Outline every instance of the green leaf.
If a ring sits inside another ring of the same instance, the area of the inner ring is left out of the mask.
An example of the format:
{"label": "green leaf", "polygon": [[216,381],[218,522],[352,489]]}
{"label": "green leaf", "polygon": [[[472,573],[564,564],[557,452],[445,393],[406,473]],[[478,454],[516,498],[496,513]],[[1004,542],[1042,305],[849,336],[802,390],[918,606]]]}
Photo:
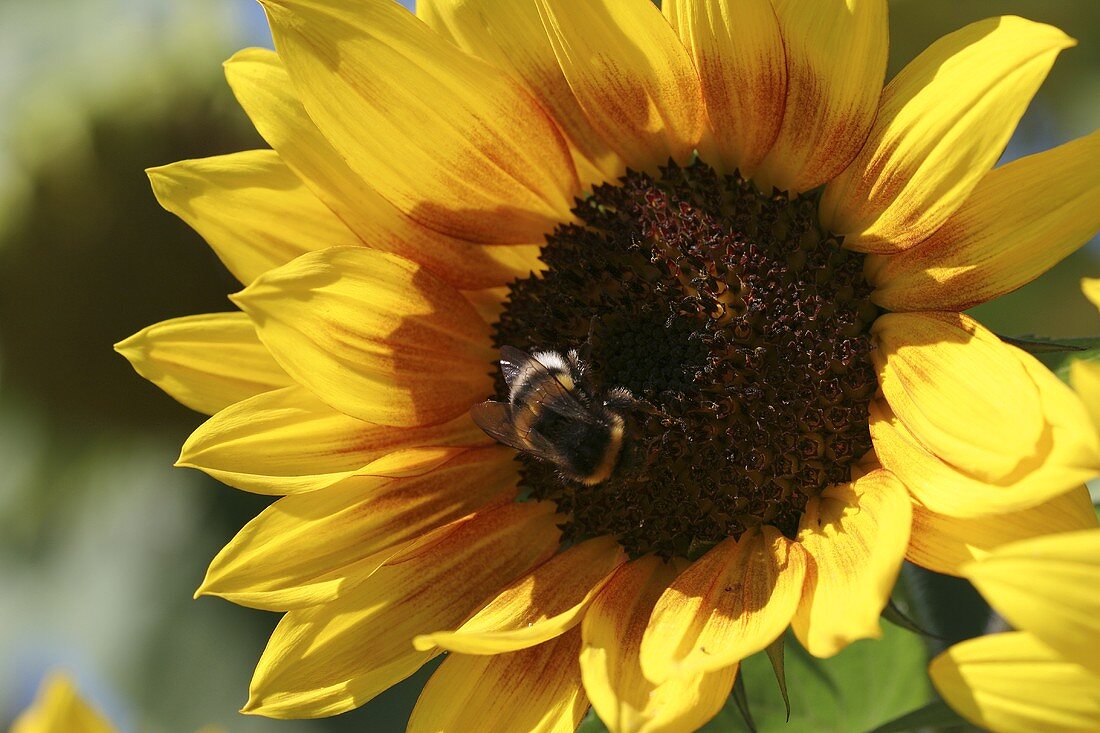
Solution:
{"label": "green leaf", "polygon": [[784,658],[785,636],[780,636],[764,650],[769,659],[781,694],[783,699],[786,715],[786,720],[789,721],[791,712],[786,678],[784,664]]}
{"label": "green leaf", "polygon": [[[776,687],[772,665],[764,653],[755,655],[742,664],[742,671],[757,730],[761,733],[792,733],[796,731],[813,731],[817,733],[847,733],[871,729],[926,703],[932,696],[926,672],[927,656],[921,638],[890,624],[884,624],[882,639],[857,641],[835,657],[825,660],[814,659],[791,637],[784,665],[791,707],[791,716],[788,724],[782,696]],[[705,733],[747,733],[732,700],[722,712],[701,730]]]}
{"label": "green leaf", "polygon": [[741,720],[750,733],[758,733],[751,712],[744,683],[744,674],[739,670],[734,682],[733,693],[731,697],[741,716]]}
{"label": "green leaf", "polygon": [[1088,337],[1061,340],[1058,342],[1079,348],[1079,350],[1066,352],[1036,354],[1038,358],[1060,378],[1068,383],[1070,365],[1073,361],[1080,360],[1096,362],[1100,361],[1100,337]]}
{"label": "green leaf", "polygon": [[1004,342],[1035,355],[1083,351],[1085,347],[1071,343],[1069,340],[1056,340],[1043,337],[1032,336],[1024,337],[1011,337],[998,334],[999,338]]}
{"label": "green leaf", "polygon": [[594,709],[590,709],[576,730],[576,733],[606,733],[608,730],[602,722],[597,716]]}
{"label": "green leaf", "polygon": [[[739,677],[743,679],[756,728],[759,733],[797,733],[804,730],[819,733],[847,733],[870,730],[925,704],[933,697],[926,672],[927,657],[924,646],[918,637],[891,624],[884,624],[882,639],[857,641],[832,659],[822,660],[811,657],[792,636],[787,637],[789,650],[784,666],[792,713],[788,724],[783,697],[777,688],[772,663],[764,652],[755,655],[743,663]],[[750,733],[732,695],[725,707],[699,733]],[[602,733],[607,730],[591,711],[578,729],[578,733]]]}
{"label": "green leaf", "polygon": [[905,613],[892,598],[883,610],[881,617],[885,620],[899,627],[919,635],[935,639],[943,639],[922,627]]}
{"label": "green leaf", "polygon": [[870,733],[906,733],[920,729],[930,729],[934,730],[946,727],[965,726],[969,729],[969,724],[942,700],[937,699],[918,709],[909,712],[875,729]]}

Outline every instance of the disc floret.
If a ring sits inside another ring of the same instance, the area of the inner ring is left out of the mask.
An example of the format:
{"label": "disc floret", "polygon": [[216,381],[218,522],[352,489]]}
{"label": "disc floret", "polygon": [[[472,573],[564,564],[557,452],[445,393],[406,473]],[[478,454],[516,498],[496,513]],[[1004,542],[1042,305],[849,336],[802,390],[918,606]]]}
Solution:
{"label": "disc floret", "polygon": [[726,537],[737,537],[750,527],[770,523],[792,537],[807,501],[829,486],[849,480],[852,464],[872,447],[866,413],[877,382],[870,358],[870,326],[877,314],[863,271],[863,255],[842,249],[837,238],[818,228],[816,197],[763,194],[738,175],[721,176],[699,159],[684,168],[670,163],[656,176],[630,171],[616,183],[600,185],[573,209],[579,222],[556,227],[542,250],[544,273],[514,282],[495,331],[496,344],[528,349],[577,349],[589,359],[589,375],[598,388],[626,387],[640,401],[632,412],[623,458],[611,478],[595,487],[562,480],[551,467],[525,457],[522,482],[533,497],[554,499],[570,517],[565,533],[575,539],[611,533],[633,554],[694,557]]}

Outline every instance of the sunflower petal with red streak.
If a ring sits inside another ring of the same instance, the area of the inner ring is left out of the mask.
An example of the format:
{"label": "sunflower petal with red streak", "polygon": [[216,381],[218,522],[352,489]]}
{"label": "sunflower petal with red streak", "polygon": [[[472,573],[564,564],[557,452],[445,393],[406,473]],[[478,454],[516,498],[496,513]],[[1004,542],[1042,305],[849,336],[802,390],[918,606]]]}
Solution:
{"label": "sunflower petal with red streak", "polygon": [[492,392],[488,366],[494,361],[489,327],[463,296],[427,270],[406,259],[363,247],[331,249],[309,254],[266,274],[232,298],[252,319],[262,340],[288,374],[338,411],[369,422],[405,427],[439,423],[455,418]]}
{"label": "sunflower petal with red streak", "polygon": [[568,147],[557,126],[531,96],[507,74],[469,55],[434,33],[393,0],[362,0],[351,4],[338,0],[263,0],[277,52],[286,66],[296,94],[312,121],[353,171],[418,224],[454,237],[485,244],[534,243],[558,222],[568,220],[579,184]]}
{"label": "sunflower petal with red streak", "polygon": [[1060,51],[1076,43],[1056,28],[1012,16],[977,21],[938,40],[903,69],[885,88],[874,125],[864,146],[850,166],[827,185],[820,203],[821,221],[825,229],[844,235],[844,246],[857,251],[887,253],[905,250],[928,238],[959,208],[1000,156],[1017,123]]}
{"label": "sunflower petal with red streak", "polygon": [[177,465],[196,468],[233,487],[252,492],[277,495],[307,492],[332,485],[353,475],[392,475],[408,472],[418,465],[422,472],[468,448],[490,442],[467,416],[430,427],[398,428],[364,422],[334,410],[304,388],[295,386],[259,395],[223,409],[194,431],[185,443]]}
{"label": "sunflower petal with red streak", "polygon": [[276,501],[243,527],[214,558],[196,595],[214,595],[248,607],[283,611],[331,602],[365,580],[404,544],[488,504],[512,500],[517,479],[515,468],[506,451],[494,448],[470,450],[430,472],[412,478],[355,477],[306,495],[291,495]]}
{"label": "sunflower petal with red streak", "polygon": [[588,707],[577,661],[580,644],[580,630],[573,630],[534,647],[503,654],[487,655],[451,654],[428,681],[412,713],[407,729],[409,733],[437,733],[441,731],[522,731],[526,733],[574,733]]}
{"label": "sunflower petal with red streak", "polygon": [[869,280],[876,288],[871,298],[879,305],[891,311],[964,310],[1008,293],[1038,277],[1088,241],[1100,228],[1100,207],[1094,205],[1100,195],[1100,178],[1094,174],[1100,166],[1100,131],[1048,151],[1014,161],[987,173],[963,204],[926,241],[895,255],[871,255]]}
{"label": "sunflower petal with red streak", "polygon": [[[481,288],[499,284],[527,273],[537,260],[538,244],[485,246],[449,236],[418,224],[386,200],[370,182],[354,171],[319,131],[295,94],[289,75],[278,56],[269,49],[252,48],[238,52],[224,64],[226,77],[238,100],[262,136],[314,194],[322,201],[368,246],[400,255],[421,263],[443,279],[460,288]],[[293,258],[288,257],[274,264],[281,265]]]}
{"label": "sunflower petal with red streak", "polygon": [[801,519],[797,541],[810,558],[802,600],[792,621],[792,627],[801,644],[814,656],[830,657],[855,640],[880,637],[879,615],[888,601],[908,544],[912,514],[909,497],[902,483],[886,470],[875,470],[848,484],[831,487],[819,497],[810,500]]}
{"label": "sunflower petal with red streak", "polygon": [[714,671],[673,676],[658,686],[643,673],[640,657],[643,640],[654,606],[676,575],[681,563],[668,563],[654,556],[646,556],[622,566],[597,597],[585,615],[581,628],[583,640],[580,662],[585,688],[599,717],[613,733],[672,733],[697,729],[717,714],[729,697],[738,668],[737,664]]}
{"label": "sunflower petal with red streak", "polygon": [[536,2],[526,0],[421,0],[416,3],[416,15],[438,33],[466,51],[514,75],[533,93],[540,104],[550,113],[569,139],[580,178],[584,187],[616,178],[624,172],[626,164],[594,127],[571,88],[557,59],[549,36],[542,23]]}
{"label": "sunflower petal with red streak", "polygon": [[708,137],[701,145],[704,159],[728,172],[739,171],[744,177],[751,177],[778,137],[783,119],[787,93],[787,60],[779,22],[771,0],[666,0],[663,10],[693,58],[699,73],[709,121]]}
{"label": "sunflower petal with red streak", "polygon": [[454,631],[441,631],[417,637],[413,642],[417,649],[428,650],[436,647],[465,654],[492,654],[512,652],[545,642],[567,631],[580,622],[585,610],[616,569],[626,560],[626,555],[611,537],[597,537],[578,544],[560,553],[505,589],[484,608]]}
{"label": "sunflower petal with red streak", "polygon": [[251,684],[249,701],[242,712],[278,718],[324,717],[351,710],[410,675],[436,654],[415,650],[411,641],[417,634],[458,624],[497,590],[553,554],[561,537],[552,503],[511,503],[455,521],[430,533],[396,553],[353,591],[330,603],[287,613],[274,631],[259,662]]}
{"label": "sunflower petal with red streak", "polygon": [[690,57],[657,8],[648,0],[593,0],[581,3],[570,0],[535,0],[560,67],[578,102],[594,129],[635,170],[654,170],[671,158],[681,163],[688,162],[705,128],[706,117],[698,76]]}
{"label": "sunflower petal with red streak", "polygon": [[886,69],[889,36],[886,0],[819,0],[809,3],[798,0],[776,0],[775,6],[786,48],[787,72],[787,92],[781,129],[769,154],[760,167],[759,176],[765,184],[794,192],[803,192],[817,187],[845,169],[858,153],[874,122]]}
{"label": "sunflower petal with red streak", "polygon": [[788,540],[775,528],[750,529],[737,540],[727,539],[711,550],[677,577],[657,602],[641,648],[641,662],[647,677],[658,682],[697,672],[713,671],[733,665],[764,648],[778,637],[789,624],[798,605],[807,568],[806,554],[801,546]]}

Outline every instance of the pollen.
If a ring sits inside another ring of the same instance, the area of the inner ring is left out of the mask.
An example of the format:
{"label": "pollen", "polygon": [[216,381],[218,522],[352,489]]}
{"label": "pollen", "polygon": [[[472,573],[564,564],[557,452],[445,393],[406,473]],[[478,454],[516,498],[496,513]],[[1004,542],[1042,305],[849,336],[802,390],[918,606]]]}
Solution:
{"label": "pollen", "polygon": [[[540,252],[545,271],[514,282],[494,333],[496,343],[530,351],[578,349],[590,365],[587,376],[598,390],[627,387],[638,400],[630,415],[620,463],[608,480],[591,486],[563,479],[551,466],[522,455],[522,487],[531,497],[553,499],[567,516],[566,537],[576,541],[599,535],[614,535],[631,555],[655,554],[693,558],[724,539],[766,523],[793,537],[808,500],[832,485],[850,480],[853,464],[871,449],[867,409],[877,385],[870,357],[870,326],[878,313],[863,275],[863,255],[842,249],[838,238],[818,228],[816,195],[763,194],[738,175],[722,176],[698,159],[686,168],[670,164],[656,176],[629,171],[617,183],[600,185],[573,209],[578,222],[557,226]],[[498,398],[506,398],[503,382],[498,382]]]}

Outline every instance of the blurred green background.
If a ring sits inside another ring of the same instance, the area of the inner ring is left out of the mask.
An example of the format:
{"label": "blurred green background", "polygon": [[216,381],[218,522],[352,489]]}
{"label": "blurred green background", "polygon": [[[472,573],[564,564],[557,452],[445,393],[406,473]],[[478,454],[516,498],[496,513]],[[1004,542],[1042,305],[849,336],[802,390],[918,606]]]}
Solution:
{"label": "blurred green background", "polygon": [[[252,668],[277,617],[212,599],[190,600],[210,558],[266,500],[229,489],[197,473],[171,468],[183,439],[202,419],[138,378],[110,345],[156,320],[231,307],[225,296],[239,287],[195,233],[156,205],[142,170],[172,161],[264,146],[222,82],[220,62],[241,46],[271,44],[261,10],[249,0],[4,0],[0,4],[0,727],[28,704],[44,672],[59,666],[72,670],[81,689],[125,731],[191,731],[213,722],[231,731],[401,730],[425,672],[354,713],[330,720],[282,722],[240,716]],[[941,34],[988,15],[1011,13],[1056,24],[1081,42],[1061,56],[1006,152],[1006,160],[1045,149],[1093,131],[1100,116],[1100,3],[1090,0],[892,0],[891,75]],[[1077,289],[1080,276],[1100,276],[1100,245],[1095,241],[1037,282],[978,311],[981,319],[1000,334],[1100,335],[1100,321]],[[948,593],[959,610],[974,606],[965,586],[936,584],[910,573],[906,576],[920,592]],[[952,637],[975,633],[974,624],[951,611],[922,620]],[[847,663],[879,668],[875,659]]]}

